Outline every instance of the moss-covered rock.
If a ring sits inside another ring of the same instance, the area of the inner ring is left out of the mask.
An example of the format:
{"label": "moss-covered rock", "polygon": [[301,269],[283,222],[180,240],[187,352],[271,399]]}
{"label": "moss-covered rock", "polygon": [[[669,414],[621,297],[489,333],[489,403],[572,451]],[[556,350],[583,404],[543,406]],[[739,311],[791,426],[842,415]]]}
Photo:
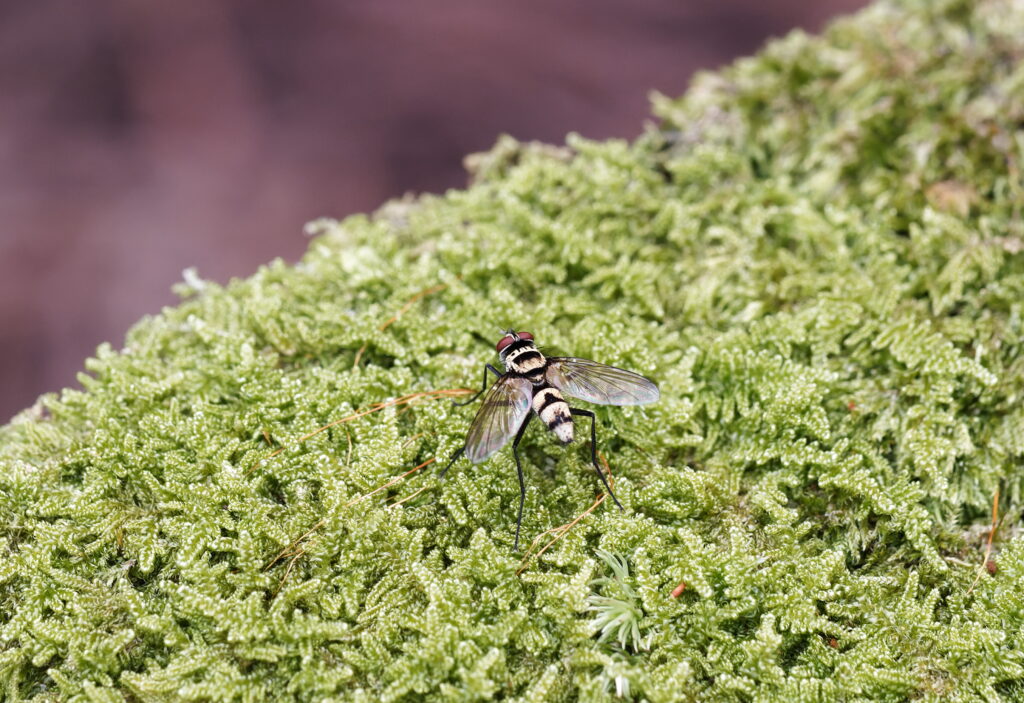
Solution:
{"label": "moss-covered rock", "polygon": [[[719,73],[701,76],[683,99],[656,98],[659,123],[633,144],[570,138],[562,149],[506,141],[472,161],[475,182],[468,190],[389,204],[373,216],[317,223],[309,253],[296,267],[275,263],[225,288],[188,276],[181,305],[135,326],[121,351],[102,346],[80,379],[85,390],[47,396],[0,431],[0,682],[5,700],[482,700],[598,700],[617,696],[650,700],[1024,700],[1024,540],[1018,530],[1024,481],[1024,5],[1012,0],[882,2],[815,39],[797,32]],[[527,559],[511,550],[519,492],[508,450],[479,466],[462,461],[440,482],[432,465],[396,478],[459,447],[473,409],[452,407],[449,395],[408,395],[475,385],[494,348],[480,342],[507,326],[531,330],[542,345],[636,370],[660,382],[662,401],[642,408],[599,408],[599,437],[626,512],[604,501],[568,529],[549,532],[589,510],[599,490],[584,445],[562,448],[536,426],[522,445],[529,483],[523,541],[540,536]],[[1000,520],[987,569],[982,568],[995,500]]]}

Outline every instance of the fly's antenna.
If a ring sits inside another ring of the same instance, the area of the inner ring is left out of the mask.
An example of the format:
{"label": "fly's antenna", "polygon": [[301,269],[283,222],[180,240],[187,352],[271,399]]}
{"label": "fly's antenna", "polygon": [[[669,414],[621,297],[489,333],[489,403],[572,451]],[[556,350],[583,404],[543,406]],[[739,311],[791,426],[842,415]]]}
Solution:
{"label": "fly's antenna", "polygon": [[493,347],[493,341],[486,338],[478,332],[472,330],[471,334],[473,337],[488,347]]}

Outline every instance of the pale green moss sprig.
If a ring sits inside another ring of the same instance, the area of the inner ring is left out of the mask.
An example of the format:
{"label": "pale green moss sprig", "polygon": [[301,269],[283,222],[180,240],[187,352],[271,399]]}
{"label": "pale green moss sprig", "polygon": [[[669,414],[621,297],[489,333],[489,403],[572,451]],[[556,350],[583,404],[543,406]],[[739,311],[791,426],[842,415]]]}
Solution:
{"label": "pale green moss sprig", "polygon": [[595,552],[613,574],[609,576],[604,576],[591,581],[591,587],[599,587],[600,593],[591,594],[587,599],[588,609],[596,613],[591,626],[599,633],[598,642],[616,641],[621,649],[634,652],[649,649],[641,630],[644,614],[636,592],[629,581],[628,563],[625,559],[604,550],[599,549]]}

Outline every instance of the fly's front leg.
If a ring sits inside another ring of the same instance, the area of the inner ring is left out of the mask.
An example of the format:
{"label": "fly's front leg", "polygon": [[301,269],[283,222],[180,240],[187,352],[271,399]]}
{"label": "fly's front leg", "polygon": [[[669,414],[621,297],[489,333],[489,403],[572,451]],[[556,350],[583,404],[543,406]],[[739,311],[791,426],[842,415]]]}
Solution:
{"label": "fly's front leg", "polygon": [[465,445],[456,450],[449,462],[438,474],[439,478],[443,478],[448,469],[453,465],[455,461],[463,455],[466,449]]}
{"label": "fly's front leg", "polygon": [[488,363],[485,367],[483,375],[483,380],[481,389],[468,400],[461,403],[453,401],[453,405],[458,406],[464,406],[472,403],[487,389],[487,372],[489,371],[497,377],[501,378],[501,373],[492,365]]}
{"label": "fly's front leg", "polygon": [[[488,371],[500,378],[501,375],[495,367],[488,363],[485,366],[482,385],[481,389],[466,402],[460,403],[452,401],[454,406],[465,406],[475,401],[487,388],[487,375]],[[464,445],[455,452],[449,462],[439,473],[439,477],[442,478],[455,461],[463,455],[467,447]]]}
{"label": "fly's front leg", "polygon": [[518,445],[533,415],[531,412],[523,422],[518,431],[513,442],[512,448],[517,470],[520,487],[520,499],[514,547],[514,551],[518,551],[518,543],[525,500],[525,484],[524,477],[517,450]]}
{"label": "fly's front leg", "polygon": [[624,510],[621,504],[614,494],[611,487],[598,463],[596,448],[596,416],[592,411],[570,408],[571,414],[575,416],[589,417],[591,421],[591,446],[592,462],[596,471],[607,490],[620,510]]}

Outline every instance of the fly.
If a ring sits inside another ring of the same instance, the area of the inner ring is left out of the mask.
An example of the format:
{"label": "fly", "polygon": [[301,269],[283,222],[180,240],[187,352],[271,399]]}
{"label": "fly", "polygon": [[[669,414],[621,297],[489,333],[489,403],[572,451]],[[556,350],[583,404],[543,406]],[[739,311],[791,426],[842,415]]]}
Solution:
{"label": "fly", "polygon": [[[564,445],[574,440],[574,416],[590,418],[591,425],[591,459],[598,476],[618,507],[622,508],[597,460],[595,415],[592,411],[569,407],[565,395],[596,404],[620,406],[652,403],[660,399],[659,389],[652,381],[636,373],[575,357],[545,357],[537,348],[530,333],[508,330],[497,343],[496,350],[506,370],[503,375],[491,364],[485,364],[482,389],[460,406],[470,404],[487,391],[481,407],[472,421],[464,446],[457,450],[448,464],[440,473],[442,477],[458,458],[464,454],[473,464],[483,462],[504,446],[513,437],[512,447],[520,486],[520,499],[514,549],[517,549],[525,499],[525,484],[517,447],[532,417],[536,414]],[[487,390],[488,372],[499,379]]]}

